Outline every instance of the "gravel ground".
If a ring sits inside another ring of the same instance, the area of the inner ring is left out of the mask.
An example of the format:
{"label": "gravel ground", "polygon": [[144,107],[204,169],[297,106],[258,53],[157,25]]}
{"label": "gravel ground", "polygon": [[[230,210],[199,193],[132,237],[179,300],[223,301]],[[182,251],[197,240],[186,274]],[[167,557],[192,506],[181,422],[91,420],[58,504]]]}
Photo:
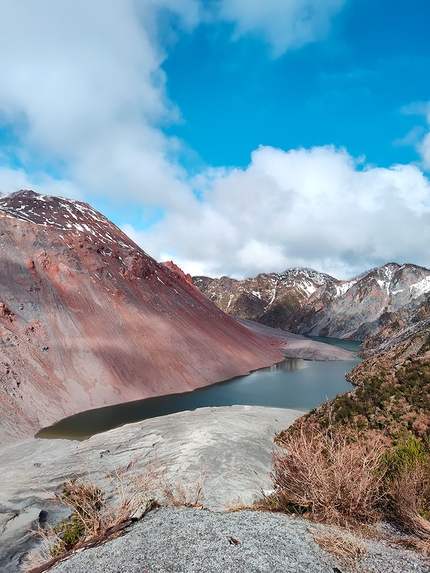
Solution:
{"label": "gravel ground", "polygon": [[[279,514],[251,511],[240,511],[232,513],[215,513],[203,510],[180,508],[162,508],[151,512],[140,522],[133,526],[124,536],[99,547],[78,553],[51,570],[56,573],[325,573],[430,573],[430,563],[413,552],[391,547],[382,541],[366,540],[367,552],[360,560],[340,559],[320,549],[311,535],[311,529],[330,530],[301,519]],[[235,544],[231,538],[240,542]]]}

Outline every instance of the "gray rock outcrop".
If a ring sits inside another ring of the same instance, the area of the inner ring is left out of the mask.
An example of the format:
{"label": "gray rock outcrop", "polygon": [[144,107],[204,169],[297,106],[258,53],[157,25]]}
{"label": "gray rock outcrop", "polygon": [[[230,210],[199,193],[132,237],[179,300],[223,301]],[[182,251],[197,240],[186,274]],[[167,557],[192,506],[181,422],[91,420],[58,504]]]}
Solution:
{"label": "gray rock outcrop", "polygon": [[94,481],[108,493],[113,486],[112,475],[119,471],[128,484],[140,479],[148,494],[164,502],[171,497],[186,498],[192,503],[199,501],[212,510],[220,510],[237,503],[250,504],[261,495],[261,490],[272,487],[269,476],[274,435],[298,419],[302,412],[282,409],[244,406],[204,408],[130,424],[80,442],[64,440],[30,440],[11,447],[0,454],[0,570],[16,573],[25,555],[35,542],[31,529],[35,529],[41,512],[45,511],[49,523],[53,524],[69,514],[69,510],[54,500],[53,493],[59,491],[64,480],[76,477]]}

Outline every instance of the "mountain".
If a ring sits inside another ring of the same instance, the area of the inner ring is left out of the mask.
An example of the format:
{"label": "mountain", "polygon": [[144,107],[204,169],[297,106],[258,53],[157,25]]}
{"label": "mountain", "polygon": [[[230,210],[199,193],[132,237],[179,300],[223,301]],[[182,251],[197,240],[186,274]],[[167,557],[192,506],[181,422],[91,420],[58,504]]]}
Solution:
{"label": "mountain", "polygon": [[297,316],[299,323],[298,332],[326,336],[364,340],[385,328],[388,324],[400,321],[403,325],[407,325],[425,317],[428,312],[427,305],[430,294],[430,270],[411,264],[399,265],[395,263],[389,263],[344,283],[341,292],[324,299],[317,295],[309,299]]}
{"label": "mountain", "polygon": [[203,277],[194,277],[193,282],[216,304],[226,312],[271,326],[293,331],[301,334],[363,340],[380,332],[390,324],[397,324],[401,327],[421,320],[430,314],[430,270],[415,265],[390,263],[365,273],[348,281],[342,281],[310,269],[291,269],[282,273],[261,274],[254,278],[240,281],[226,278],[214,279]]}
{"label": "mountain", "polygon": [[117,227],[85,203],[37,194],[31,191],[21,191],[0,199],[0,447],[32,435],[42,427],[82,410],[153,396],[186,391],[233,377],[278,362],[283,358],[273,343],[245,328],[221,311],[192,285],[191,279],[172,263],[164,265],[151,258]]}
{"label": "mountain", "polygon": [[256,277],[243,280],[236,280],[224,276],[219,279],[200,276],[193,277],[193,283],[220,308],[225,312],[242,318],[254,320],[268,326],[287,330],[293,327],[297,311],[301,309],[315,292],[326,289],[335,293],[337,285],[342,283],[329,275],[306,268],[293,268],[281,273],[260,274]]}

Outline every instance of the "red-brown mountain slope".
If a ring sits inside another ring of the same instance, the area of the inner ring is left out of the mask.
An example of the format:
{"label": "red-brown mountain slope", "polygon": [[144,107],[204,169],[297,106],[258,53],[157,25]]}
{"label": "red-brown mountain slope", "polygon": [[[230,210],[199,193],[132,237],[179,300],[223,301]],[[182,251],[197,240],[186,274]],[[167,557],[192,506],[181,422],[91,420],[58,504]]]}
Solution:
{"label": "red-brown mountain slope", "polygon": [[0,447],[12,443],[65,416],[90,408],[169,393],[186,391],[236,376],[281,360],[282,356],[271,343],[246,329],[221,311],[199,291],[177,267],[158,263],[144,252],[119,229],[89,205],[61,198],[39,195],[29,191],[22,191],[0,199]]}

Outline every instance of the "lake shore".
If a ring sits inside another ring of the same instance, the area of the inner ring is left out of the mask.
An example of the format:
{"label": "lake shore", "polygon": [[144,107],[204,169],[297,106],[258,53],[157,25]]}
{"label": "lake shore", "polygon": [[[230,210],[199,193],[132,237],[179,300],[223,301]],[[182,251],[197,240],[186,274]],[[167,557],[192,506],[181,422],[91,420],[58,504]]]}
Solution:
{"label": "lake shore", "polygon": [[[137,422],[95,436],[82,442],[58,439],[29,439],[0,452],[0,465],[2,472],[0,479],[0,567],[7,566],[9,573],[18,572],[21,559],[34,543],[32,532],[42,512],[46,512],[52,524],[68,514],[68,510],[54,502],[53,494],[65,479],[88,475],[108,484],[107,473],[130,465],[131,477],[151,466],[163,471],[163,481],[180,483],[195,489],[197,481],[206,479],[201,492],[205,507],[217,512],[237,503],[251,506],[263,489],[272,487],[269,476],[274,435],[292,424],[304,412],[296,410],[255,406],[228,406],[201,408]],[[302,336],[238,319],[244,326],[266,337],[287,356],[309,360],[350,360],[354,353],[326,344],[313,341]]]}
{"label": "lake shore", "polygon": [[[190,570],[208,573],[245,573],[251,570],[266,573],[324,573],[329,570],[360,570],[381,573],[428,572],[428,561],[411,551],[395,548],[390,544],[398,533],[385,525],[378,526],[372,538],[356,538],[367,550],[359,562],[355,559],[348,562],[321,550],[314,538],[315,531],[330,535],[342,535],[341,531],[287,515],[256,511],[225,512],[230,507],[240,503],[248,507],[272,484],[269,476],[274,435],[295,421],[303,413],[285,409],[242,406],[220,408],[207,408],[165,416],[121,427],[80,442],[64,440],[28,440],[0,454],[1,478],[0,497],[1,517],[0,569],[12,573],[18,573],[27,553],[36,543],[30,528],[35,528],[42,510],[51,524],[69,515],[71,511],[53,500],[53,492],[58,490],[64,480],[77,477],[85,481],[91,480],[107,492],[112,485],[112,472],[133,478],[150,468],[160,489],[152,494],[163,503],[163,484],[178,496],[184,490],[190,501],[198,502],[206,510],[166,506],[151,512],[140,521],[129,527],[123,536],[99,547],[78,552],[52,570],[58,573],[72,573],[91,570],[95,573],[163,573],[167,571],[179,573]],[[230,542],[231,537],[239,543]]]}
{"label": "lake shore", "polygon": [[[198,483],[202,484],[200,499],[206,508],[218,511],[238,503],[250,505],[261,495],[261,490],[272,487],[269,476],[274,435],[292,424],[303,412],[278,408],[233,406],[218,408],[204,408],[146,420],[109,431],[81,442],[66,440],[31,439],[9,448],[0,454],[0,465],[2,469],[0,493],[0,567],[11,573],[18,572],[18,562],[34,542],[30,529],[34,528],[41,511],[46,511],[51,524],[69,513],[53,500],[53,493],[59,490],[62,482],[75,476],[93,479],[108,491],[111,481],[109,474],[122,468],[127,468],[127,475],[130,479],[150,469],[156,474],[158,486],[163,483],[175,488],[180,485],[193,495]],[[153,496],[163,502],[163,491],[152,491]]]}
{"label": "lake shore", "polygon": [[286,358],[301,358],[307,360],[323,361],[340,360],[349,360],[357,355],[356,353],[328,344],[316,341],[301,335],[279,329],[272,328],[253,321],[248,320],[237,317],[232,317],[238,322],[253,332],[272,340],[272,342]]}

